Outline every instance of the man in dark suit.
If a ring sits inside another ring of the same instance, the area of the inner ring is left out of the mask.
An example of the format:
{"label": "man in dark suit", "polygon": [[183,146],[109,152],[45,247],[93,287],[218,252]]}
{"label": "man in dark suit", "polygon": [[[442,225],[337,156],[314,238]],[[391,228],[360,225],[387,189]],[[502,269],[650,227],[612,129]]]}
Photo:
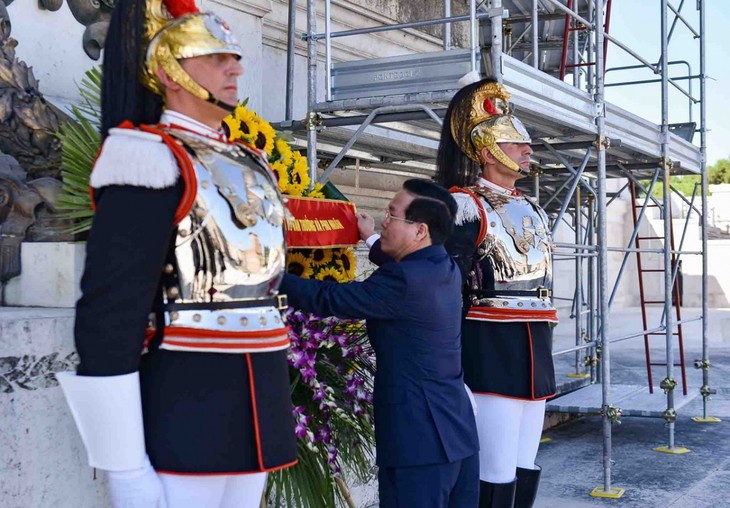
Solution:
{"label": "man in dark suit", "polygon": [[374,408],[380,508],[472,508],[478,504],[478,441],[473,410],[463,382],[460,329],[461,311],[461,274],[442,245],[453,229],[456,203],[446,190],[430,182],[408,179],[390,203],[382,224],[381,250],[393,259],[386,262],[364,281],[344,284],[306,280],[290,275],[285,276],[281,290],[288,295],[291,306],[322,315],[366,319],[368,335],[376,354],[377,369],[374,392]]}

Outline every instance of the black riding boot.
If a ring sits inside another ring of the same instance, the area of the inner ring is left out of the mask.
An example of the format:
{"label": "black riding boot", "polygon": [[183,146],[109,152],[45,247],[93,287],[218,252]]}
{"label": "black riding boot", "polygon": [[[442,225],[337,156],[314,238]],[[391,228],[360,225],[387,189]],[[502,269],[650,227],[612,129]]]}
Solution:
{"label": "black riding boot", "polygon": [[514,508],[531,508],[535,502],[541,471],[540,467],[536,465],[537,469],[532,469],[516,468],[517,482],[514,504]]}
{"label": "black riding boot", "polygon": [[513,508],[515,492],[516,480],[509,483],[496,484],[488,482],[480,481],[480,493],[479,508]]}

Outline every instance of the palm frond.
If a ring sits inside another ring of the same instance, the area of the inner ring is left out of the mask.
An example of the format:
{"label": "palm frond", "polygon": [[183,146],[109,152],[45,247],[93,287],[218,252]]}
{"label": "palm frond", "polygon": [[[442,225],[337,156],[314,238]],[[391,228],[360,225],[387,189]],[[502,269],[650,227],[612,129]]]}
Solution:
{"label": "palm frond", "polygon": [[63,183],[62,192],[58,201],[58,207],[61,212],[60,217],[73,220],[73,225],[67,232],[74,233],[81,233],[90,229],[93,212],[89,187],[89,179],[94,162],[101,144],[100,125],[101,120],[100,105],[102,73],[100,67],[96,66],[87,71],[79,86],[81,104],[71,108],[72,120],[64,124],[56,134],[62,144],[62,165],[61,178]]}

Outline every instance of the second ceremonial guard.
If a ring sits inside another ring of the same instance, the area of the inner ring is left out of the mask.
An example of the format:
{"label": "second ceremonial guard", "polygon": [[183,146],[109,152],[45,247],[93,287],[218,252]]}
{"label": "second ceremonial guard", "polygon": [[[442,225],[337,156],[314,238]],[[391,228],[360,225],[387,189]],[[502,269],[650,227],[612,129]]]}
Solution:
{"label": "second ceremonial guard", "polygon": [[535,464],[544,418],[545,400],[556,393],[552,355],[552,327],[557,321],[557,314],[551,302],[552,266],[552,247],[547,217],[536,201],[515,190],[515,182],[529,173],[531,150],[530,137],[523,125],[510,111],[509,94],[501,84],[489,79],[469,84],[456,93],[446,113],[438,156],[437,181],[451,189],[458,204],[455,232],[446,243],[447,251],[455,257],[463,273],[462,359],[465,382],[475,394],[480,451],[480,508],[526,508],[533,505],[541,469]]}

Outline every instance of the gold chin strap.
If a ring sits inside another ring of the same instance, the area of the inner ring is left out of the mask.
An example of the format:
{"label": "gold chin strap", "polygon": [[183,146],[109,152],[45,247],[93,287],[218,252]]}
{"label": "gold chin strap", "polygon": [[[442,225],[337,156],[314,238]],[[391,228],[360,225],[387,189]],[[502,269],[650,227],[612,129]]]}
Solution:
{"label": "gold chin strap", "polygon": [[483,167],[485,162],[481,154],[481,149],[486,148],[498,161],[511,170],[521,173],[522,171],[519,165],[505,154],[496,142],[492,133],[485,131],[483,135],[479,139],[479,143],[476,142],[473,144],[481,146],[476,153],[478,154],[478,159],[475,160]]}
{"label": "gold chin strap", "polygon": [[151,66],[156,64],[155,69],[162,68],[171,80],[178,84],[186,90],[202,100],[208,100],[211,94],[196,82],[193,79],[182,67],[176,58],[172,56],[169,46],[165,45],[157,45],[155,48],[155,55],[149,57],[145,76],[145,85],[159,95],[164,96],[164,87],[157,76],[155,71],[154,78],[146,76],[151,73]]}

